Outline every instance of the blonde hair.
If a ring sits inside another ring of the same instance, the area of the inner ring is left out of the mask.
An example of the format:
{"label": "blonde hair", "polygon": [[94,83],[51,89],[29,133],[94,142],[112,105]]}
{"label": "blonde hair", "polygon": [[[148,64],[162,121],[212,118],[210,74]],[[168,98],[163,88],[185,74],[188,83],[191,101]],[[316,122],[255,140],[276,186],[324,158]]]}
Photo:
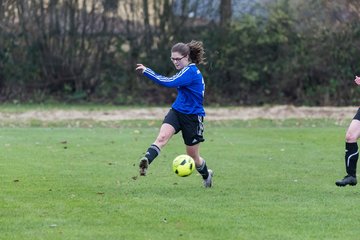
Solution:
{"label": "blonde hair", "polygon": [[191,61],[192,62],[196,64],[206,64],[205,61],[204,55],[205,51],[204,50],[203,44],[201,41],[197,41],[193,40],[191,42],[187,43],[181,43],[181,42],[174,45],[171,50],[173,52],[178,52],[182,55],[184,56],[188,55]]}

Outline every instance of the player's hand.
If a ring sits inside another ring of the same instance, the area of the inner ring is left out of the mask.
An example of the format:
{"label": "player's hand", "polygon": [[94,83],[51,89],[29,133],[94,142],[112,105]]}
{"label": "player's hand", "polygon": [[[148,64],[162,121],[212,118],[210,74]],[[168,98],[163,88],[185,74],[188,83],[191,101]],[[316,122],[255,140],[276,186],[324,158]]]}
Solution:
{"label": "player's hand", "polygon": [[142,73],[145,71],[146,67],[142,64],[137,64],[136,71],[140,71]]}
{"label": "player's hand", "polygon": [[355,80],[354,80],[357,85],[360,85],[360,77],[356,76]]}

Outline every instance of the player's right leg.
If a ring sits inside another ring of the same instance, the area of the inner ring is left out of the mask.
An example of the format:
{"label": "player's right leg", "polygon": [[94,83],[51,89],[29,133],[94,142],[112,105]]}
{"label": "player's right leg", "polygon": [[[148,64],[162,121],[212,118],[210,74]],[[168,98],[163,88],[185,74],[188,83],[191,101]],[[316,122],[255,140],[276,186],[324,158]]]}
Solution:
{"label": "player's right leg", "polygon": [[139,172],[141,176],[145,176],[148,168],[152,161],[159,155],[162,148],[167,144],[171,137],[175,134],[175,130],[173,126],[167,123],[163,123],[161,127],[158,135],[154,143],[150,146],[145,154],[145,156],[140,159],[139,168]]}

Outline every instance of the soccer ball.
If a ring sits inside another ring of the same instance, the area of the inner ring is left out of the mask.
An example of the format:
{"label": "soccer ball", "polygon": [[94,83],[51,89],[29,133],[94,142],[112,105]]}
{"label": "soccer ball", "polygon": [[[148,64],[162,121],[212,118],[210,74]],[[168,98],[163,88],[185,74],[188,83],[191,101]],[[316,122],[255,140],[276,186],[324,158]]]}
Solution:
{"label": "soccer ball", "polygon": [[191,175],[195,168],[195,163],[192,157],[191,157],[187,155],[178,155],[173,161],[173,170],[175,173],[176,174],[181,177],[185,177]]}

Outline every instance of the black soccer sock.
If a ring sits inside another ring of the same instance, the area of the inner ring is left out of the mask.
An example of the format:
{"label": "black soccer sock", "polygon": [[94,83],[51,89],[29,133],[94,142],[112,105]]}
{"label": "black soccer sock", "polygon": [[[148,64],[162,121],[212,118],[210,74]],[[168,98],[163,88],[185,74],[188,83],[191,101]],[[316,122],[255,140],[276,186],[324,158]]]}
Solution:
{"label": "black soccer sock", "polygon": [[149,164],[159,155],[161,150],[160,149],[157,145],[153,144],[148,148],[148,149],[145,155],[146,159],[147,158],[149,162]]}
{"label": "black soccer sock", "polygon": [[346,171],[348,175],[356,177],[356,172],[358,157],[359,157],[358,146],[356,142],[354,143],[348,143],[346,142],[345,161]]}
{"label": "black soccer sock", "polygon": [[204,160],[201,166],[197,167],[196,168],[199,173],[200,173],[203,178],[203,179],[207,179],[209,175],[209,174],[205,160]]}

